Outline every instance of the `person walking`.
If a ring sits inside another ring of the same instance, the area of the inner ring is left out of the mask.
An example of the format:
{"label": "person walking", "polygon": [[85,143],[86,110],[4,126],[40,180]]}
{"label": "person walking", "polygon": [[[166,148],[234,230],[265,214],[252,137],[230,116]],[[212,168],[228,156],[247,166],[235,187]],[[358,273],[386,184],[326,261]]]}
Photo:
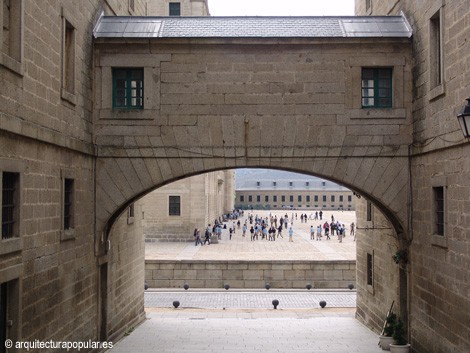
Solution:
{"label": "person walking", "polygon": [[313,225],[312,224],[310,230],[311,240],[315,240],[315,230]]}
{"label": "person walking", "polygon": [[254,229],[252,225],[250,229],[251,237],[251,241],[255,240],[254,239]]}
{"label": "person walking", "polygon": [[282,228],[283,230],[282,224],[281,224],[278,229],[278,232],[277,237],[281,236],[279,237],[283,238],[282,233]]}
{"label": "person walking", "polygon": [[320,240],[321,240],[321,235],[322,227],[320,223],[317,227],[317,241]]}
{"label": "person walking", "polygon": [[247,228],[245,224],[244,224],[242,229],[243,231],[243,232],[242,236],[245,237]]}
{"label": "person walking", "polygon": [[200,243],[202,247],[203,245],[203,243],[202,243],[200,230],[197,227],[196,232],[196,237],[195,246],[199,245],[197,244]]}
{"label": "person walking", "polygon": [[320,220],[322,220],[322,217],[323,213],[321,210],[319,213]]}
{"label": "person walking", "polygon": [[205,239],[203,245],[205,245],[207,241],[208,245],[210,245],[210,238],[211,234],[209,230],[207,229],[206,228],[205,235]]}
{"label": "person walking", "polygon": [[355,236],[355,224],[353,221],[350,226],[350,236],[353,235]]}
{"label": "person walking", "polygon": [[233,228],[230,228],[229,231],[230,236],[229,234],[230,239],[229,237],[230,241],[232,239],[232,235],[234,231]]}
{"label": "person walking", "polygon": [[290,227],[289,232],[289,242],[293,242],[293,231],[292,227]]}

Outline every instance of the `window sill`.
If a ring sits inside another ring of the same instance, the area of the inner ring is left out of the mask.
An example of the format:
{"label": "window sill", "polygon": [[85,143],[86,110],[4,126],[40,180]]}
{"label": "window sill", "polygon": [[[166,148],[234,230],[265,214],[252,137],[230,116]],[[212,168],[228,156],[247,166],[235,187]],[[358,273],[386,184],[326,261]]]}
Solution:
{"label": "window sill", "polygon": [[69,229],[65,230],[62,230],[60,236],[60,240],[63,241],[74,239],[75,239],[75,229]]}
{"label": "window sill", "polygon": [[130,225],[134,223],[134,217],[128,217],[127,220],[127,224]]}
{"label": "window sill", "polygon": [[429,95],[429,101],[436,99],[445,94],[444,84],[441,84],[437,86],[430,90]]}
{"label": "window sill", "polygon": [[1,60],[0,64],[12,71],[21,76],[24,76],[24,65],[20,62],[19,62],[8,55],[4,53],[2,53],[0,59],[1,57]]}
{"label": "window sill", "polygon": [[112,119],[117,120],[155,120],[155,111],[151,110],[143,109],[107,109],[105,110],[101,110],[99,114],[99,120],[110,120]]}
{"label": "window sill", "polygon": [[23,242],[21,237],[13,237],[15,238],[1,240],[0,256],[1,255],[3,255],[21,251],[23,247]]}
{"label": "window sill", "polygon": [[69,92],[63,88],[61,90],[61,98],[66,101],[75,106],[76,104],[76,95],[72,93]]}
{"label": "window sill", "polygon": [[367,285],[367,290],[370,294],[375,295],[375,291],[373,286],[371,285]]}
{"label": "window sill", "polygon": [[447,249],[448,247],[448,243],[447,236],[438,235],[434,234],[435,235],[431,235],[431,245],[442,248]]}
{"label": "window sill", "polygon": [[359,109],[350,109],[348,113],[350,119],[406,119],[406,109],[400,108],[361,108]]}

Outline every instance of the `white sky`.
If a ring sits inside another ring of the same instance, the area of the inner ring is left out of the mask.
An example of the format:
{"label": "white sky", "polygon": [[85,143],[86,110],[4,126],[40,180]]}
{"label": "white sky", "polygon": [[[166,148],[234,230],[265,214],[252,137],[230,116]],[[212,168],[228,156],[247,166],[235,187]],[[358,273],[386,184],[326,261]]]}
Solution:
{"label": "white sky", "polygon": [[208,0],[210,14],[213,16],[337,16],[354,15],[354,6],[355,0]]}

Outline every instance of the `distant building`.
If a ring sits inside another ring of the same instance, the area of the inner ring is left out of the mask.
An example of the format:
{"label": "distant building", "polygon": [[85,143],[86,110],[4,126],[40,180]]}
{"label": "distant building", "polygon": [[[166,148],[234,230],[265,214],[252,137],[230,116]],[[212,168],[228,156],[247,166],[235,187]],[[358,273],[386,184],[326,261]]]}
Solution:
{"label": "distant building", "polygon": [[249,180],[241,183],[236,189],[236,194],[235,207],[245,209],[294,209],[339,210],[355,210],[355,198],[353,192],[346,188],[329,181],[312,179],[304,180],[268,180]]}
{"label": "distant building", "polygon": [[169,241],[194,241],[193,232],[196,227],[200,229],[202,233],[208,224],[213,224],[216,219],[233,210],[234,206],[234,169],[203,174],[183,179],[164,186],[150,193],[139,201],[144,210],[143,230],[146,242]]}

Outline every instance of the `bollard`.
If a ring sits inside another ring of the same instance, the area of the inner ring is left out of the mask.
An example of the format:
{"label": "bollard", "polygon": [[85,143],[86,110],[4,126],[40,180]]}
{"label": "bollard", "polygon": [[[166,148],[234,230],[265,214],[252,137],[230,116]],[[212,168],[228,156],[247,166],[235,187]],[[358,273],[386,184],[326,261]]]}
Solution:
{"label": "bollard", "polygon": [[179,307],[180,303],[179,301],[173,301],[173,305],[175,309]]}
{"label": "bollard", "polygon": [[324,302],[323,300],[319,302],[319,305],[322,307],[320,308],[325,308],[326,304],[327,304],[325,300]]}
{"label": "bollard", "polygon": [[146,282],[144,285],[144,290],[146,290],[150,287],[149,286]]}
{"label": "bollard", "polygon": [[274,306],[274,309],[277,309],[277,307],[279,304],[279,300],[275,299],[272,301],[272,305]]}
{"label": "bollard", "polygon": [[187,290],[189,289],[189,286],[186,282],[183,287],[186,291]]}
{"label": "bollard", "polygon": [[270,283],[266,283],[265,286],[266,290],[269,290],[271,287]]}
{"label": "bollard", "polygon": [[306,284],[306,289],[309,290],[312,288],[312,285],[309,283]]}
{"label": "bollard", "polygon": [[227,291],[230,287],[230,285],[229,284],[225,284],[224,287]]}
{"label": "bollard", "polygon": [[354,287],[354,285],[353,284],[349,284],[348,287],[351,291]]}

